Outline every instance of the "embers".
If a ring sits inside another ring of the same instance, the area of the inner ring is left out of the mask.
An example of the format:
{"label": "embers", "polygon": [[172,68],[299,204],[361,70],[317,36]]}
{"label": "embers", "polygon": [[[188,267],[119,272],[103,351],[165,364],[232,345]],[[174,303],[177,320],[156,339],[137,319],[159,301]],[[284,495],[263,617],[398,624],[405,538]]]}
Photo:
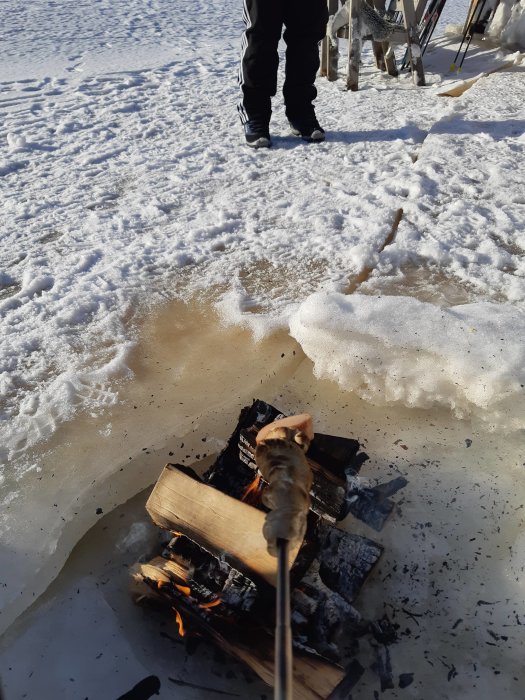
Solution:
{"label": "embers", "polygon": [[258,597],[257,587],[251,580],[226,562],[219,559],[182,534],[176,533],[161,555],[146,564],[139,565],[134,575],[135,581],[146,584],[152,592],[169,604],[175,614],[180,636],[185,636],[188,629],[199,628],[200,624],[195,625],[196,619],[201,618],[202,623],[209,623],[211,617],[218,618],[214,621],[223,624],[235,624],[252,609]]}
{"label": "embers", "polygon": [[190,574],[188,584],[194,592],[200,608],[205,610],[217,607],[222,601],[234,614],[248,613],[253,607],[259,595],[258,587],[249,577],[243,574],[223,559],[209,552],[185,536],[172,539],[164,551],[164,556],[169,557],[170,562],[183,562]]}
{"label": "embers", "polygon": [[[176,620],[180,634],[190,638],[195,634],[206,637],[226,652],[245,662],[270,685],[273,681],[276,560],[268,554],[262,531],[265,516],[261,498],[266,484],[258,473],[253,460],[253,450],[258,429],[278,416],[278,410],[260,401],[242,412],[239,424],[226,449],[201,480],[191,469],[170,465],[165,467],[148,501],[147,510],[156,524],[174,535],[159,557],[138,567],[135,577],[141,596],[150,595],[167,603]],[[357,473],[365,456],[358,454],[359,444],[355,440],[316,435],[307,457],[313,472],[312,503],[305,542],[291,553],[292,613],[294,652],[294,684],[297,697],[308,700],[328,697],[345,676],[343,669],[355,666],[359,638],[370,628],[352,604],[381,553],[383,547],[368,539],[339,530],[332,524],[347,512],[347,500],[361,504],[361,488],[345,491],[347,467]],[[367,507],[375,512],[377,499],[366,498]],[[394,493],[391,486],[377,495],[383,498]]]}

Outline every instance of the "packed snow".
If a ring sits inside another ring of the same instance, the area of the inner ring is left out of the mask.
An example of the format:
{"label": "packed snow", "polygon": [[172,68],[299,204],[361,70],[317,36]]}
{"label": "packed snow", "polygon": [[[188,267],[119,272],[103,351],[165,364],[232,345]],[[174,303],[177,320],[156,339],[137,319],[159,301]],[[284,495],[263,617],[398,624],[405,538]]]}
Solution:
{"label": "packed snow", "polygon": [[406,297],[350,295],[313,295],[306,300],[291,321],[290,331],[313,362],[317,376],[335,379],[344,390],[350,390],[378,404],[402,403],[407,406],[426,408],[441,405],[452,409],[457,416],[479,415],[496,427],[525,428],[525,353],[522,340],[525,335],[525,317],[522,310],[489,302],[444,308]]}
{"label": "packed snow", "polygon": [[525,49],[525,4],[524,0],[502,0],[497,4],[493,0],[491,4],[495,7],[494,15],[487,29],[487,36],[491,37],[499,41],[502,45],[512,49]]}
{"label": "packed snow", "polygon": [[[459,75],[451,68],[461,37],[441,34],[446,25],[463,25],[469,1],[449,2],[424,61],[428,87],[416,88],[407,73],[393,79],[378,72],[366,44],[358,93],[346,93],[338,83],[318,79],[317,113],[328,134],[325,144],[309,146],[289,135],[279,94],[274,101],[272,150],[253,152],[244,146],[235,108],[238,96],[235,80],[242,27],[241,8],[227,0],[129,0],[67,1],[6,0],[0,49],[0,227],[0,498],[5,557],[1,603],[8,621],[44,589],[72,545],[93,520],[95,509],[82,520],[78,503],[98,497],[107,510],[152,482],[153,459],[163,455],[169,420],[150,417],[151,434],[144,440],[140,420],[126,414],[138,385],[145,404],[149,393],[134,352],[144,344],[144,330],[162,344],[167,336],[147,323],[162,305],[184,301],[215,307],[224,325],[210,333],[209,342],[231,357],[221,338],[250,347],[276,385],[284,377],[266,359],[264,343],[309,357],[318,380],[335,379],[344,395],[362,397],[371,410],[444,411],[451,421],[461,418],[510,446],[525,427],[525,242],[525,160],[524,1],[499,3],[485,41],[473,41]],[[217,422],[202,419],[197,397],[176,385],[204,354],[197,328],[187,335],[199,350],[188,349],[170,379],[193,408],[181,409],[173,434],[179,437],[204,426],[217,431]],[[159,451],[139,462],[124,486],[110,484],[119,450],[132,465],[146,443]],[[443,87],[483,76],[458,98],[440,97]],[[194,321],[176,305],[173,317],[181,338]],[[246,368],[246,395],[253,396],[260,379]],[[104,449],[100,463],[89,453],[94,434]],[[165,370],[172,369],[171,359],[146,350]],[[223,368],[223,377],[237,390],[233,369]],[[63,523],[78,522],[61,545]],[[252,333],[254,344],[248,346],[242,328]],[[199,436],[188,450],[197,456]],[[46,532],[35,545],[34,532]],[[225,425],[216,446],[228,435]]]}
{"label": "packed snow", "polygon": [[[523,83],[519,74],[497,75],[472,90],[459,103],[433,97],[430,90],[415,91],[407,76],[396,82],[370,72],[360,93],[348,94],[320,80],[319,114],[329,131],[328,143],[312,151],[289,138],[277,100],[275,111],[276,148],[266,154],[242,150],[235,114],[236,87],[233,80],[241,22],[227,2],[194,3],[191,16],[179,5],[132,3],[120,11],[105,3],[59,4],[61,22],[41,4],[12,2],[2,49],[4,150],[0,167],[4,186],[1,323],[0,385],[3,399],[1,431],[2,460],[17,458],[79,409],[97,410],[118,400],[111,380],[127,376],[126,353],[130,346],[129,317],[136,304],[180,293],[179,270],[188,268],[183,294],[211,285],[228,285],[237,296],[241,316],[262,306],[267,313],[266,327],[285,324],[309,291],[344,289],[346,281],[372,265],[377,283],[367,282],[369,295],[397,276],[397,295],[404,291],[403,277],[409,267],[422,276],[439,275],[464,288],[463,301],[483,299],[520,304],[525,296],[520,222],[525,218],[524,172],[517,165],[523,146]],[[436,46],[428,63],[429,82],[436,83],[448,50]],[[405,214],[394,243],[380,253],[399,205]],[[270,265],[268,284],[255,291],[249,279],[260,265]],[[476,65],[474,48],[465,67]],[[40,27],[36,41],[31,27]]]}

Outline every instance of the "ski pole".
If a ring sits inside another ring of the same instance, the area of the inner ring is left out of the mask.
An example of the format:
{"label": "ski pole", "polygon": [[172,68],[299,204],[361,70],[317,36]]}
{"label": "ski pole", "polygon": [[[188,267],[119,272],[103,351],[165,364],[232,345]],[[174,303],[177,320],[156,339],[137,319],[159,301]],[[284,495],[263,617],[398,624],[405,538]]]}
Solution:
{"label": "ski pole", "polygon": [[462,66],[464,61],[472,40],[474,32],[473,28],[479,21],[487,0],[482,0],[479,6],[480,7],[479,12],[477,18],[475,22],[471,22],[469,35],[467,45],[464,51],[459,67],[460,69]]}
{"label": "ski pole", "polygon": [[439,20],[445,4],[445,0],[438,0],[434,4],[432,11],[428,19],[428,22],[425,28],[426,29],[425,36],[423,42],[422,53],[424,54],[427,48],[436,26]]}
{"label": "ski pole", "polygon": [[[478,0],[470,17],[462,37],[462,40],[450,69],[451,71],[458,70],[461,68],[465,58],[473,36],[472,28],[479,20],[483,11],[486,1],[487,0]],[[459,66],[455,65],[466,39],[468,41]]]}

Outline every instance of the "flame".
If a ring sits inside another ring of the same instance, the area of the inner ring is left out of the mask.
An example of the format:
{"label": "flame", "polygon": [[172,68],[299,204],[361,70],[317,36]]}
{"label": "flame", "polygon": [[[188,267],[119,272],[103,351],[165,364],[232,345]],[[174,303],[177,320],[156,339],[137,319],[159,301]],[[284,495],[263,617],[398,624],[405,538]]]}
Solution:
{"label": "flame", "polygon": [[200,603],[199,606],[202,609],[206,609],[215,607],[221,604],[222,602],[220,598],[219,597],[211,601],[204,603]]}
{"label": "flame", "polygon": [[159,579],[158,581],[157,579],[157,585],[158,589],[160,589],[167,583],[164,581]]}
{"label": "flame", "polygon": [[191,590],[189,587],[177,584],[175,584],[175,588],[185,595],[189,597],[191,594]]}
{"label": "flame", "polygon": [[179,636],[184,637],[186,633],[186,631],[183,624],[182,618],[179,612],[176,608],[173,607],[172,610],[175,612],[176,620],[178,627]]}
{"label": "flame", "polygon": [[248,486],[244,492],[241,499],[242,501],[247,503],[252,504],[258,503],[259,499],[258,491],[261,481],[261,475],[257,474],[255,478]]}

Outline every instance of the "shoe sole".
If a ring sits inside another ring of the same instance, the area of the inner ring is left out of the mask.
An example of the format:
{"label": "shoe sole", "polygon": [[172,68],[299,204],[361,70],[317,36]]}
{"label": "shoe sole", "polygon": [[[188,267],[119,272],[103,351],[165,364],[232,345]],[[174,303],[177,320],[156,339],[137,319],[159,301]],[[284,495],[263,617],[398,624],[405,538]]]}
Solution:
{"label": "shoe sole", "polygon": [[316,130],[309,136],[304,135],[297,130],[292,128],[291,133],[296,136],[301,137],[305,141],[309,143],[319,143],[325,141],[325,134],[321,132]]}
{"label": "shoe sole", "polygon": [[249,147],[257,149],[258,148],[267,148],[271,147],[271,140],[265,137],[261,137],[255,141],[251,142],[246,141],[246,143]]}

